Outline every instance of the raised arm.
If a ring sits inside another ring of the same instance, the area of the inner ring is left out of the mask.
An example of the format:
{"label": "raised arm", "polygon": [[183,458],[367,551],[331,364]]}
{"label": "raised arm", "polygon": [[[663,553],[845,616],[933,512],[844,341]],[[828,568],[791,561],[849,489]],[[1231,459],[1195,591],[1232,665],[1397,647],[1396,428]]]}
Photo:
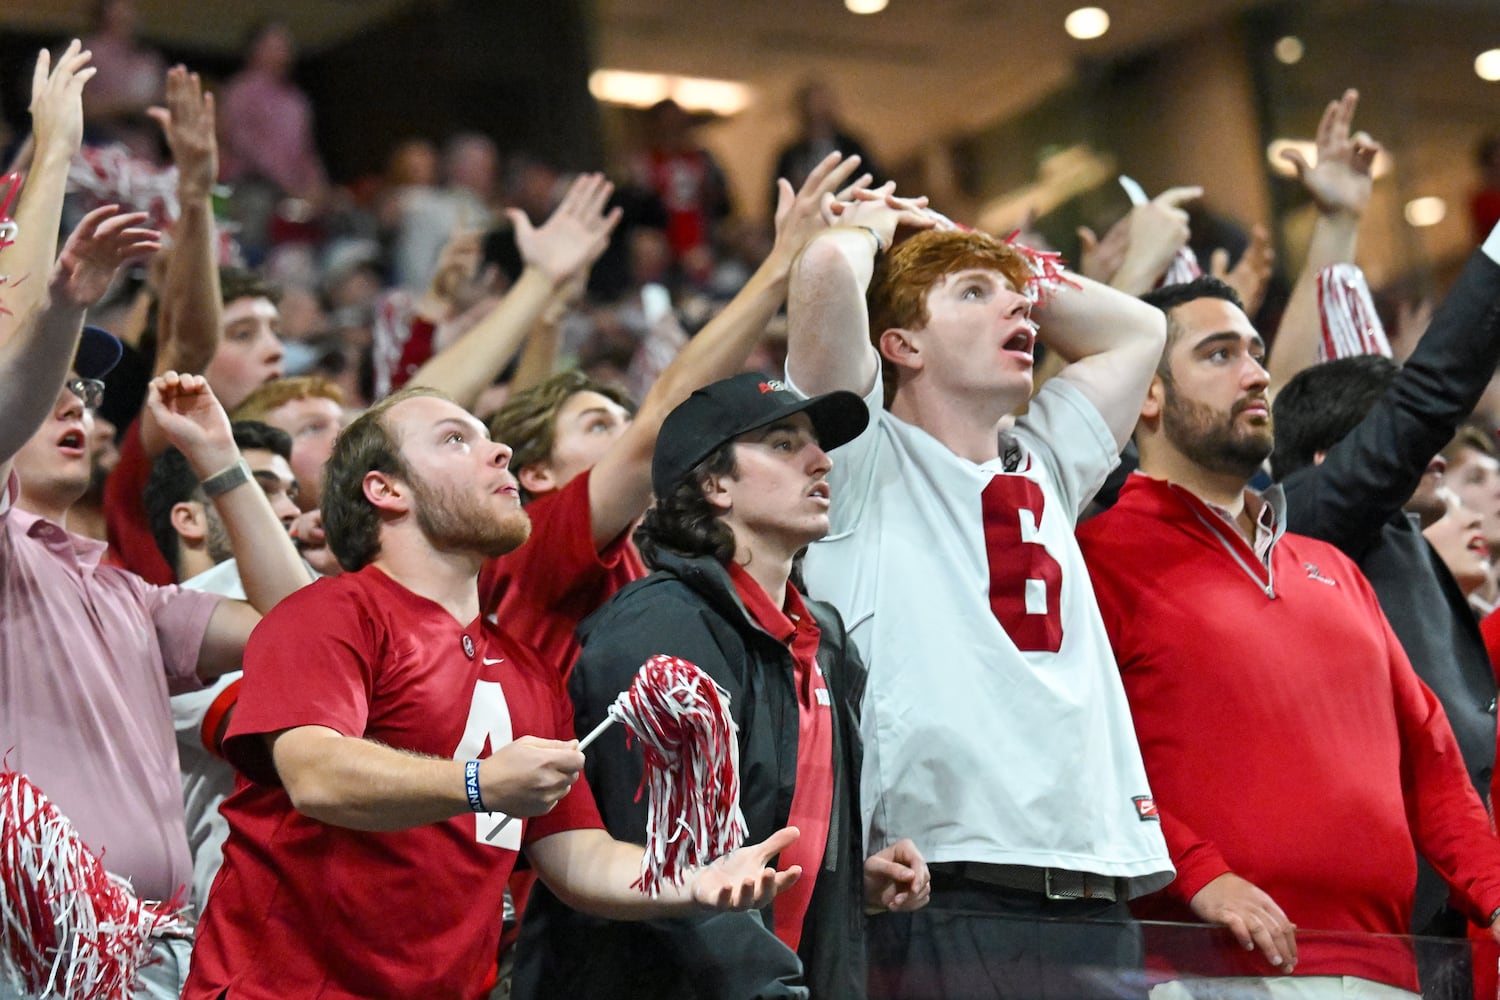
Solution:
{"label": "raised arm", "polygon": [[1358,227],[1372,192],[1373,162],[1381,147],[1363,132],[1350,133],[1359,93],[1352,89],[1328,105],[1320,121],[1316,138],[1317,164],[1312,167],[1296,149],[1286,150],[1282,156],[1296,168],[1299,178],[1319,210],[1305,264],[1297,280],[1271,348],[1267,366],[1272,396],[1300,371],[1315,364],[1322,330],[1317,298],[1317,276],[1326,266],[1354,262]]}
{"label": "raised arm", "polygon": [[430,386],[447,392],[460,405],[471,409],[483,391],[511,360],[546,309],[556,289],[576,273],[587,270],[604,250],[621,210],[603,211],[614,188],[600,173],[576,177],[556,210],[540,228],[534,228],[523,212],[509,210],[525,269],[500,304],[473,328],[417,369],[408,384]]}
{"label": "raised arm", "polygon": [[1078,288],[1064,283],[1053,289],[1033,312],[1041,341],[1069,362],[1056,376],[1070,382],[1084,394],[1105,419],[1119,447],[1123,447],[1136,426],[1141,406],[1165,345],[1166,323],[1164,314],[1133,296],[1079,276],[1069,276]]}
{"label": "raised arm", "polygon": [[[218,172],[214,95],[204,93],[198,76],[177,65],[167,75],[166,107],[153,107],[149,112],[161,127],[177,167],[180,214],[172,230],[173,244],[162,285],[158,319],[158,344],[153,374],[160,375],[169,371],[200,373],[207,368],[219,346],[222,327],[222,305],[217,262],[217,236],[212,207],[212,191]],[[147,457],[155,458],[169,445],[151,409],[141,413],[141,442]]]}
{"label": "raised arm", "polygon": [[1170,188],[1148,202],[1134,206],[1129,213],[1109,230],[1102,241],[1095,239],[1092,231],[1085,228],[1078,230],[1081,242],[1080,271],[1088,277],[1136,296],[1151,290],[1166,272],[1177,252],[1186,246],[1190,235],[1187,212],[1181,205],[1201,197],[1204,189],[1195,186]]}
{"label": "raised arm", "polygon": [[[615,539],[645,510],[650,501],[650,466],[658,431],[667,414],[696,389],[738,372],[762,337],[769,322],[786,299],[789,274],[799,253],[814,235],[826,229],[825,202],[832,201],[858,165],[857,157],[845,159],[835,152],[822,161],[797,193],[783,179],[776,218],[776,238],[770,254],[731,302],[687,344],[650,389],[629,428],[592,471],[589,485],[592,534],[597,547],[602,548]],[[845,195],[862,184],[845,189]]]}
{"label": "raised arm", "polygon": [[1429,327],[1385,393],[1351,431],[1329,449],[1322,463],[1303,467],[1285,478],[1289,529],[1328,541],[1357,559],[1388,519],[1409,500],[1433,456],[1448,443],[1458,426],[1475,408],[1500,360],[1500,231],[1500,227],[1469,260],[1452,289],[1434,312]]}
{"label": "raised arm", "polygon": [[0,350],[0,459],[8,476],[9,461],[41,423],[53,405],[76,348],[79,331],[76,316],[67,310],[46,314],[50,300],[47,276],[52,274],[69,162],[78,148],[82,133],[81,89],[96,70],[88,66],[90,56],[75,39],[53,67],[47,50],[40,51],[34,73],[30,109],[33,121],[33,153],[31,167],[15,213],[16,240],[0,253]]}
{"label": "raised arm", "polygon": [[893,184],[888,183],[842,210],[837,224],[814,236],[791,269],[788,309],[788,373],[801,391],[814,395],[840,389],[864,393],[872,388],[877,369],[877,357],[871,344],[866,293],[874,273],[874,256],[891,246],[898,226],[930,228],[934,221],[919,210],[926,200],[906,201],[893,198]]}

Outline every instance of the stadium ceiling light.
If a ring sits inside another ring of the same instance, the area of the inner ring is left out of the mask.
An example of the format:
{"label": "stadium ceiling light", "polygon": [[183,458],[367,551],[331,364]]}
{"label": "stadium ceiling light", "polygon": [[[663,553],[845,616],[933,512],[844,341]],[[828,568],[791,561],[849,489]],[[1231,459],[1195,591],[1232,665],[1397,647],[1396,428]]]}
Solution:
{"label": "stadium ceiling light", "polygon": [[689,112],[707,112],[724,116],[736,114],[751,103],[753,92],[749,86],[734,81],[612,69],[599,69],[590,74],[589,87],[592,96],[603,102],[637,108],[647,108],[669,97]]}
{"label": "stadium ceiling light", "polygon": [[1500,81],[1500,49],[1490,49],[1478,55],[1474,62],[1474,68],[1476,73],[1480,78],[1491,82]]}
{"label": "stadium ceiling light", "polygon": [[1081,40],[1088,40],[1100,37],[1106,33],[1110,26],[1110,17],[1106,11],[1098,7],[1083,7],[1074,10],[1067,15],[1064,24],[1065,31],[1073,38]]}
{"label": "stadium ceiling light", "polygon": [[1273,48],[1273,52],[1277,60],[1286,65],[1293,65],[1301,61],[1305,52],[1304,44],[1298,36],[1288,35],[1277,40]]}

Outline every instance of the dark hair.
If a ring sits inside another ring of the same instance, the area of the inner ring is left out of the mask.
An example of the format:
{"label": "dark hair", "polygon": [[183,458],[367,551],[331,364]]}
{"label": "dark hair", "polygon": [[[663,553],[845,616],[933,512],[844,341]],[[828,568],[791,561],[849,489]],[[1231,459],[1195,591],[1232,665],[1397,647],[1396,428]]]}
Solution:
{"label": "dark hair", "polygon": [[[558,412],[572,396],[585,391],[595,392],[634,413],[634,402],[620,388],[595,381],[580,371],[571,370],[557,373],[540,383],[512,395],[490,420],[489,428],[493,439],[504,443],[512,449],[511,468],[517,474],[529,465],[549,460],[553,450]],[[522,486],[522,501],[529,502],[530,496]]]}
{"label": "dark hair", "polygon": [[396,404],[414,397],[450,398],[437,390],[418,386],[403,389],[385,398],[366,411],[339,434],[325,469],[321,508],[328,545],[343,569],[352,572],[363,568],[380,553],[380,513],[364,496],[363,483],[367,473],[374,471],[409,479],[410,472],[400,453],[400,442],[385,424],[385,415]]}
{"label": "dark hair", "polygon": [[[180,540],[172,521],[172,510],[176,504],[190,500],[207,501],[201,490],[199,481],[184,455],[175,448],[169,448],[153,462],[144,491],[144,504],[149,526],[158,549],[176,574],[181,551]],[[252,449],[270,451],[290,462],[293,441],[287,432],[257,421],[243,420],[232,423],[233,439],[241,452]]]}
{"label": "dark hair", "polygon": [[1166,285],[1139,296],[1142,301],[1163,311],[1167,317],[1167,337],[1158,367],[1158,374],[1170,381],[1170,372],[1167,360],[1173,346],[1183,331],[1173,318],[1173,310],[1180,306],[1204,298],[1214,298],[1226,301],[1244,312],[1244,305],[1236,291],[1220,279],[1208,275],[1204,275],[1189,282]]}
{"label": "dark hair", "polygon": [[1313,463],[1318,452],[1326,451],[1345,437],[1363,418],[1388,389],[1400,370],[1392,360],[1379,355],[1360,355],[1329,361],[1301,371],[1282,388],[1275,398],[1273,408],[1275,443],[1271,464],[1273,479],[1280,480]]}
{"label": "dark hair", "polygon": [[736,444],[731,441],[722,445],[701,461],[663,497],[658,497],[654,506],[647,511],[634,534],[634,540],[647,566],[658,569],[657,552],[664,550],[686,557],[710,556],[727,565],[734,557],[735,539],[732,531],[723,521],[719,510],[709,503],[704,492],[705,481],[711,476],[735,476],[738,471],[734,449]]}
{"label": "dark hair", "polygon": [[266,298],[274,304],[279,303],[281,298],[281,290],[276,286],[266,281],[252,271],[236,267],[220,266],[219,272],[221,303],[226,306],[233,302],[243,298]]}

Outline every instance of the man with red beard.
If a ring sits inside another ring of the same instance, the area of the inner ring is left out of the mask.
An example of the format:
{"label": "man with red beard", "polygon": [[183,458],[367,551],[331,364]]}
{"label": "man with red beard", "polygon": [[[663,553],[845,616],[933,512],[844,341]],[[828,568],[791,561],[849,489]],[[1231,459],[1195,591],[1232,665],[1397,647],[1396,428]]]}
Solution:
{"label": "man with red beard", "polygon": [[[1205,278],[1145,297],[1168,314],[1168,344],[1146,398],[1136,433],[1142,463],[1110,511],[1084,524],[1078,534],[1119,666],[1177,878],[1138,907],[1139,915],[1164,920],[1196,919],[1227,925],[1240,947],[1193,942],[1191,955],[1147,948],[1180,972],[1252,979],[1276,998],[1293,972],[1306,991],[1322,984],[1301,977],[1355,978],[1410,992],[1418,987],[1411,950],[1387,935],[1409,934],[1418,852],[1443,876],[1470,914],[1487,925],[1500,910],[1500,854],[1440,704],[1416,675],[1358,568],[1331,544],[1285,532],[1285,506],[1278,486],[1259,496],[1245,488],[1273,448],[1264,345],[1227,285]],[[1297,942],[1297,929],[1325,932]]]}
{"label": "man with red beard", "polygon": [[[222,807],[231,831],[202,922],[185,998],[286,998],[476,997],[487,991],[495,961],[504,885],[521,849],[548,887],[574,907],[616,920],[760,907],[797,880],[797,865],[779,874],[764,864],[799,836],[789,827],[689,875],[684,884],[649,899],[629,887],[641,868],[642,848],[615,841],[604,831],[586,781],[568,703],[552,668],[480,614],[479,566],[524,542],[530,529],[505,445],[491,440],[479,420],[431,389],[397,392],[369,410],[340,435],[327,468],[322,506],[328,540],[346,573],[321,580],[276,609],[275,619],[251,638],[240,701],[224,742],[225,755],[248,780]],[[502,814],[515,818],[491,840]]]}

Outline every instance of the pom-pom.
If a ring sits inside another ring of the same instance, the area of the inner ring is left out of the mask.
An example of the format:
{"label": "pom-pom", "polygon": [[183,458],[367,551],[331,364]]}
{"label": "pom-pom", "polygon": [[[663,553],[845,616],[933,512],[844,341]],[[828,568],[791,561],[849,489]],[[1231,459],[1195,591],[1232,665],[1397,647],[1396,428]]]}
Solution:
{"label": "pom-pom", "polygon": [[1157,287],[1188,283],[1202,276],[1202,270],[1195,253],[1189,246],[1183,246],[1174,255],[1172,260]]}
{"label": "pom-pom", "polygon": [[[0,251],[14,244],[19,228],[10,215],[10,210],[18,195],[21,185],[21,176],[15,172],[0,176]],[[10,311],[0,301],[0,315],[12,315]],[[7,276],[0,273],[0,287],[7,283]]]}
{"label": "pom-pom", "polygon": [[23,775],[0,768],[0,984],[22,995],[56,997],[66,1000],[127,1000],[132,994],[137,971],[151,956],[153,933],[176,921],[176,905],[153,906],[136,899],[126,882],[108,873],[98,857],[89,851],[67,818]]}
{"label": "pom-pom", "polygon": [[103,205],[116,204],[126,211],[139,211],[149,213],[148,226],[161,230],[168,230],[180,215],[178,196],[178,171],[175,166],[159,167],[150,161],[134,156],[124,144],[113,143],[102,146],[83,146],[70,163],[67,178],[67,192],[81,194],[86,207],[91,210]]}
{"label": "pom-pom", "polygon": [[1040,305],[1045,302],[1046,296],[1058,287],[1064,285],[1077,289],[1082,287],[1067,274],[1060,252],[1038,250],[1016,240],[1020,230],[1013,231],[1002,241],[1021,256],[1026,261],[1031,273],[1024,288],[1018,290]]}
{"label": "pom-pom", "polygon": [[1319,343],[1318,362],[1374,353],[1390,358],[1392,351],[1372,299],[1362,270],[1353,264],[1339,263],[1325,268],[1319,272],[1317,279],[1318,304],[1323,336]]}
{"label": "pom-pom", "polygon": [[608,715],[623,724],[642,745],[645,767],[637,797],[648,794],[648,820],[641,876],[632,885],[651,897],[657,896],[665,884],[680,885],[687,873],[742,846],[748,829],[739,805],[738,744],[737,727],[729,712],[729,695],[696,665],[676,657],[656,654],[643,665],[632,684],[610,707]]}

